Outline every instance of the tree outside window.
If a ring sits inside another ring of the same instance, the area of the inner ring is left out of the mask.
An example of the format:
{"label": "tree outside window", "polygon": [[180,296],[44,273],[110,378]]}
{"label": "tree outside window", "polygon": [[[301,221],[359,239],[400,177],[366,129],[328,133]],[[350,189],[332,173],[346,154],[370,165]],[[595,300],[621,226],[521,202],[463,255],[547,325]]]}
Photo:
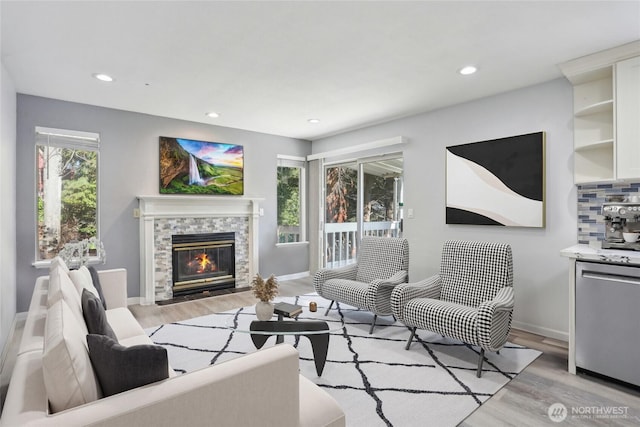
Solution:
{"label": "tree outside window", "polygon": [[324,261],[326,266],[337,266],[355,262],[357,255],[358,238],[368,235],[392,237],[398,235],[401,216],[399,209],[401,197],[402,158],[394,156],[381,158],[327,165],[325,169],[324,238]]}
{"label": "tree outside window", "polygon": [[346,166],[336,166],[326,168],[326,222],[333,223],[356,222],[357,206],[357,168]]}
{"label": "tree outside window", "polygon": [[279,165],[277,169],[277,197],[278,243],[292,243],[305,241],[305,233],[303,209],[304,209],[304,178],[305,170],[303,161],[297,161],[278,158]]}
{"label": "tree outside window", "polygon": [[[355,166],[343,166],[328,167],[326,171],[326,223],[357,222],[357,193],[358,173]],[[383,176],[364,172],[363,204],[363,222],[389,221],[393,219],[394,181],[395,175]]]}
{"label": "tree outside window", "polygon": [[37,173],[36,188],[37,202],[37,260],[46,260],[55,257],[66,243],[98,237],[98,212],[97,208],[98,194],[98,135],[84,132],[44,129],[40,128],[37,131],[36,155]]}

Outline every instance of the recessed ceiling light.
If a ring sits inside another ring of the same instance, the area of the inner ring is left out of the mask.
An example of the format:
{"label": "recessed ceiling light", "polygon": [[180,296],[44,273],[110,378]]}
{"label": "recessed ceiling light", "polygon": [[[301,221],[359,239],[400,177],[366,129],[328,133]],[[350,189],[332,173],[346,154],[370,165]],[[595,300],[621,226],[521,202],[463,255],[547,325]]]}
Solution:
{"label": "recessed ceiling light", "polygon": [[215,112],[209,112],[205,114],[207,117],[214,118],[218,118],[219,116],[219,114]]}
{"label": "recessed ceiling light", "polygon": [[114,80],[114,78],[106,74],[100,73],[95,73],[97,74],[93,74],[93,77],[104,82],[113,82]]}
{"label": "recessed ceiling light", "polygon": [[320,120],[319,119],[311,118],[313,119],[308,119],[308,122],[314,124],[320,123]]}
{"label": "recessed ceiling light", "polygon": [[475,73],[477,70],[477,68],[473,66],[466,66],[459,70],[459,72],[460,74],[465,75],[469,75]]}

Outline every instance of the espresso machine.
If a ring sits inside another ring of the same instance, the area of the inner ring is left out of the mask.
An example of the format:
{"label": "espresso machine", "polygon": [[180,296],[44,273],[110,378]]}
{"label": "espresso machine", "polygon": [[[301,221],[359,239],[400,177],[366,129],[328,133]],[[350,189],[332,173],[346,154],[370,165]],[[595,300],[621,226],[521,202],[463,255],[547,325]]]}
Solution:
{"label": "espresso machine", "polygon": [[603,203],[602,208],[602,212],[605,222],[605,239],[602,243],[602,248],[617,249],[623,249],[640,251],[640,241],[630,242],[625,241],[622,233],[631,232],[640,232],[640,203],[636,202],[616,202],[612,201]]}

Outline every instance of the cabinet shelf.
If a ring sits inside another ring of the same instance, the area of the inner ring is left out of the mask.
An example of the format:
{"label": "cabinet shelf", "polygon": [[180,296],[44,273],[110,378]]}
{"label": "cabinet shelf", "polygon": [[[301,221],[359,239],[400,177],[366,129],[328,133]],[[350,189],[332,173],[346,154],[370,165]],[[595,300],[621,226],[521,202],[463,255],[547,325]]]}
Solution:
{"label": "cabinet shelf", "polygon": [[580,79],[581,83],[574,85],[574,180],[576,184],[588,182],[607,181],[615,178],[614,146],[614,95],[613,66],[607,66],[597,72],[590,72]]}
{"label": "cabinet shelf", "polygon": [[613,151],[613,143],[604,143],[602,144],[593,144],[581,150],[574,150],[574,180],[576,184],[591,182],[612,180],[615,179]]}
{"label": "cabinet shelf", "polygon": [[574,113],[574,117],[581,117],[604,112],[613,112],[613,99],[609,99],[603,101],[592,104],[584,107]]}
{"label": "cabinet shelf", "polygon": [[560,65],[561,70],[573,85],[573,126],[574,146],[573,150],[574,180],[575,184],[640,179],[640,120],[640,96],[640,39],[621,46],[578,58]]}
{"label": "cabinet shelf", "polygon": [[604,139],[606,140],[595,141],[590,143],[586,143],[579,146],[576,146],[574,150],[577,152],[580,152],[592,150],[608,148],[611,148],[613,144],[613,139]]}

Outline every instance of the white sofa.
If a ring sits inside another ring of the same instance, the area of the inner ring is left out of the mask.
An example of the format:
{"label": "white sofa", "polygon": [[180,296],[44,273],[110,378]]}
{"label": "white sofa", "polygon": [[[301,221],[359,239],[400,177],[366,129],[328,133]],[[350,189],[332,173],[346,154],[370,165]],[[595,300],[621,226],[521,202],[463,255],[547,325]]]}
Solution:
{"label": "white sofa", "polygon": [[[54,413],[51,409],[51,381],[45,386],[43,354],[46,339],[51,340],[46,328],[49,299],[49,275],[37,279],[0,421],[0,426],[46,425],[57,426],[97,425],[102,426],[177,426],[345,426],[345,415],[335,400],[319,387],[299,374],[298,351],[288,344],[277,345],[184,375],[175,375],[172,370],[168,379],[92,401]],[[107,307],[107,319],[121,344],[126,346],[151,342],[126,306],[126,271],[122,269],[99,271],[99,277]],[[88,359],[86,344],[73,356]],[[94,377],[93,372],[87,374]]]}

